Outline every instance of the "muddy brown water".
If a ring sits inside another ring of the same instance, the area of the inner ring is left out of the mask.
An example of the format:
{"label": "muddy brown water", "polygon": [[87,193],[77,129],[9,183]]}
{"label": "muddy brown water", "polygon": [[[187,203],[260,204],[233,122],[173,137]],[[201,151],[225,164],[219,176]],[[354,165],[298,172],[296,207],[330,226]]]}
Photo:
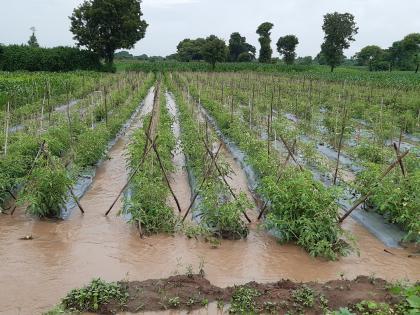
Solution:
{"label": "muddy brown water", "polygon": [[[72,288],[83,286],[94,277],[100,277],[112,281],[124,279],[137,280],[166,277],[176,272],[184,274],[190,264],[196,272],[202,260],[206,276],[214,285],[223,286],[245,283],[251,281],[270,282],[288,278],[298,281],[323,281],[339,278],[341,273],[352,279],[358,275],[374,275],[390,280],[406,278],[413,280],[420,280],[420,264],[418,259],[407,257],[408,251],[392,249],[393,255],[385,252],[383,244],[358,224],[350,219],[344,226],[357,237],[361,255],[353,254],[336,262],[330,262],[310,257],[304,250],[294,245],[281,245],[272,237],[254,225],[247,240],[223,241],[220,247],[213,249],[208,243],[188,239],[181,235],[158,235],[140,239],[136,230],[115,214],[121,206],[120,200],[109,217],[103,217],[105,212],[127,179],[126,160],[126,146],[129,136],[119,139],[109,152],[110,159],[101,164],[91,188],[81,201],[86,211],[84,216],[74,210],[70,219],[63,221],[52,221],[32,219],[23,214],[23,209],[18,209],[14,217],[4,215],[0,217],[0,314],[40,314],[53,306]],[[153,99],[149,94],[143,112],[151,111]],[[19,238],[32,234],[33,240],[24,241]],[[239,168],[234,173],[242,172]]]}

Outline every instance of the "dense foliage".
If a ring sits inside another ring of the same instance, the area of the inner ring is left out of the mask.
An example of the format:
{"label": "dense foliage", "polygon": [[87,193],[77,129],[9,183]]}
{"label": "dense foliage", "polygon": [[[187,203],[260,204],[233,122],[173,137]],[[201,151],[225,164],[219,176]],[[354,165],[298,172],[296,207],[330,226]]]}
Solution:
{"label": "dense foliage", "polygon": [[83,46],[96,53],[108,63],[113,63],[115,49],[129,49],[133,48],[135,43],[144,38],[148,24],[142,18],[141,1],[137,0],[87,0],[74,10],[73,14],[70,18],[71,22],[71,26],[70,30],[74,35],[74,39],[78,42],[78,46]]}
{"label": "dense foliage", "polygon": [[[179,110],[179,117],[182,131],[181,135],[183,151],[186,157],[188,167],[190,171],[190,176],[194,178],[192,190],[199,193],[200,199],[195,203],[193,217],[198,218],[200,223],[204,230],[219,238],[238,239],[248,236],[248,228],[243,219],[243,213],[249,206],[249,202],[245,196],[241,194],[235,199],[231,196],[229,191],[225,184],[221,179],[219,174],[214,167],[212,172],[207,176],[206,180],[200,190],[198,186],[205,176],[206,172],[211,166],[211,159],[202,160],[206,155],[206,149],[200,140],[205,138],[205,132],[193,114],[196,110],[189,100],[189,96],[182,92],[182,87],[167,79],[169,86],[174,93]],[[228,166],[219,157],[218,162],[222,170],[224,176],[229,176],[230,170]],[[215,142],[214,134],[209,134],[209,143]]]}
{"label": "dense foliage", "polygon": [[[203,105],[217,122],[223,133],[236,143],[247,156],[247,162],[254,168],[259,178],[258,193],[266,200],[270,202],[270,213],[266,221],[267,229],[274,229],[280,240],[296,242],[307,250],[312,255],[325,257],[329,259],[335,259],[339,256],[347,253],[348,245],[341,239],[344,232],[337,223],[339,209],[336,200],[337,195],[335,188],[326,188],[319,183],[310,175],[304,172],[299,172],[294,168],[283,175],[281,185],[276,185],[278,168],[276,154],[271,155],[267,154],[267,145],[265,140],[257,136],[244,121],[249,121],[235,115],[231,115],[226,107],[214,97],[212,92],[207,89],[200,89],[200,98]],[[198,98],[196,85],[203,82],[197,81],[190,85],[190,91]]]}
{"label": "dense foliage", "polygon": [[92,280],[87,286],[79,289],[74,289],[68,293],[66,297],[61,301],[65,309],[70,311],[85,312],[96,312],[101,311],[101,308],[111,301],[119,303],[121,307],[127,300],[128,294],[121,284],[112,282],[108,283],[101,279],[97,278]]}
{"label": "dense foliage", "polygon": [[280,55],[283,55],[284,62],[287,64],[293,64],[296,56],[295,49],[299,42],[297,37],[294,35],[287,35],[283,37],[280,37],[277,43],[277,49]]}
{"label": "dense foliage", "polygon": [[[116,134],[138,105],[139,98],[144,97],[150,84],[150,76],[127,75],[124,80],[120,76],[111,87],[111,91],[106,97],[102,97],[93,102],[91,96],[81,101],[66,112],[55,111],[48,120],[44,121],[43,129],[37,124],[33,125],[31,121],[23,123],[23,131],[17,131],[10,134],[7,152],[3,150],[0,162],[0,199],[2,205],[4,200],[11,197],[9,193],[23,188],[19,195],[18,202],[30,206],[26,209],[30,213],[41,217],[46,216],[60,216],[62,207],[67,199],[69,189],[79,168],[83,168],[97,163],[103,156],[109,140]],[[108,119],[93,120],[95,110],[103,105],[106,100],[108,104],[106,115]],[[47,155],[43,153],[31,169],[40,145],[45,140]],[[138,78],[144,78],[143,82],[139,83]],[[64,165],[70,163],[70,167],[64,168]]]}
{"label": "dense foliage", "polygon": [[256,48],[246,42],[246,38],[241,36],[239,32],[235,32],[230,35],[228,50],[229,52],[228,57],[228,61],[233,62],[239,62],[250,61],[255,60]]}
{"label": "dense foliage", "polygon": [[19,45],[11,45],[9,46],[2,46],[0,54],[0,70],[5,71],[16,71],[20,70],[35,71],[61,71],[84,70],[97,70],[101,68],[101,66],[98,55],[88,51],[70,47],[41,48],[39,47]]}
{"label": "dense foliage", "polygon": [[271,39],[270,37],[271,33],[271,29],[272,29],[274,25],[272,23],[268,22],[264,22],[258,27],[256,32],[259,36],[258,42],[260,43],[259,62],[264,63],[270,63],[271,61],[272,54],[271,43]]}
{"label": "dense foliage", "polygon": [[129,164],[132,171],[136,169],[139,164],[143,159],[144,154],[149,151],[139,172],[136,173],[130,185],[130,194],[125,198],[126,210],[131,216],[130,222],[138,225],[142,233],[150,234],[163,232],[168,233],[174,232],[177,221],[173,210],[167,203],[169,196],[169,189],[165,181],[163,172],[159,165],[159,163],[156,153],[150,147],[151,144],[145,135],[149,129],[149,125],[152,123],[149,136],[152,138],[159,137],[156,146],[165,172],[170,173],[173,169],[171,157],[171,153],[175,145],[175,140],[171,129],[172,121],[167,110],[164,97],[159,88],[155,95],[155,102],[152,116],[148,116],[143,122],[143,126],[136,131],[133,135],[132,142],[129,147]]}
{"label": "dense foliage", "polygon": [[350,42],[355,40],[354,37],[357,34],[358,30],[352,14],[348,13],[341,14],[337,12],[325,14],[322,28],[325,33],[324,41],[321,46],[321,50],[328,64],[331,68],[331,72],[341,63],[343,52],[343,50],[350,47]]}

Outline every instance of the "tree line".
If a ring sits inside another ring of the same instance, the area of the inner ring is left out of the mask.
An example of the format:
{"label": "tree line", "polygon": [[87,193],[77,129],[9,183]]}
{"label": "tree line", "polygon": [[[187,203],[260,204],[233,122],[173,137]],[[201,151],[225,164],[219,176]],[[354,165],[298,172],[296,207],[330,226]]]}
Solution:
{"label": "tree line", "polygon": [[[105,61],[106,68],[112,70],[116,51],[122,49],[132,49],[137,42],[145,37],[148,24],[142,17],[141,0],[85,0],[82,4],[75,8],[70,18],[71,24],[70,30],[73,34],[78,48],[83,48]],[[174,59],[184,62],[200,60],[208,61],[214,68],[217,62],[252,62],[257,60],[257,49],[252,45],[238,32],[233,32],[227,45],[223,39],[211,34],[207,38],[185,39],[178,44],[176,53],[165,58]],[[390,47],[386,49],[371,45],[364,48],[351,59],[355,65],[368,66],[369,70],[388,70],[397,69],[418,71],[420,60],[420,33],[413,33],[396,42]],[[355,39],[358,29],[353,15],[349,13],[341,13],[335,12],[324,15],[322,29],[324,33],[324,40],[321,45],[321,51],[314,59],[317,63],[329,65],[332,71],[346,60],[344,52]],[[298,61],[304,64],[312,64],[312,57],[296,58],[296,51],[299,41],[296,35],[289,34],[279,38],[276,43],[277,51],[288,66]],[[256,30],[258,37],[259,46],[258,63],[273,63],[278,61],[273,56],[271,34],[274,24],[270,22],[263,22]],[[24,53],[22,48],[7,49],[7,46],[0,46],[0,64],[5,64],[4,51],[11,51],[15,59],[24,58],[30,58],[31,53]],[[27,46],[21,46],[28,47],[41,54],[34,28],[32,28],[32,33]],[[135,57],[126,52],[119,52],[116,57],[129,59]],[[145,60],[159,60],[164,57],[148,57],[143,55],[135,58]],[[80,58],[84,56],[93,62],[91,55],[81,51]],[[42,53],[49,54],[45,47]]]}
{"label": "tree line", "polygon": [[[276,43],[277,51],[282,58],[284,63],[288,65],[294,64],[297,59],[300,64],[310,64],[314,61],[320,64],[330,66],[332,71],[346,60],[344,50],[349,48],[351,43],[358,32],[358,28],[353,15],[349,13],[341,13],[335,12],[326,14],[324,18],[322,28],[325,34],[320,53],[313,59],[309,56],[296,59],[296,51],[299,41],[296,35],[291,34],[280,37]],[[228,44],[223,45],[224,41],[213,35],[206,38],[190,39],[184,39],[177,46],[177,54],[170,55],[166,59],[175,59],[183,62],[203,60],[207,61],[214,66],[216,62],[248,62],[256,60],[256,48],[246,42],[246,38],[236,32],[231,34]],[[400,70],[413,70],[417,73],[419,69],[420,59],[420,32],[407,35],[403,40],[394,42],[390,48],[386,49],[371,45],[364,48],[348,61],[351,65],[366,66],[371,71],[399,69]],[[258,40],[260,45],[258,61],[262,63],[274,63],[278,60],[272,56],[273,52],[271,46],[271,31],[275,24],[269,22],[265,22],[258,26],[256,32],[259,36]],[[208,55],[212,50],[215,54],[209,59]]]}

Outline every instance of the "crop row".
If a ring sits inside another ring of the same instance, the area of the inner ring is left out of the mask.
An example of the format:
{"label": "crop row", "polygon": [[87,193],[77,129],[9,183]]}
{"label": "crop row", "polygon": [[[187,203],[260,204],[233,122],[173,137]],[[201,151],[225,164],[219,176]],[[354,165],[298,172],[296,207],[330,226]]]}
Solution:
{"label": "crop row", "polygon": [[[269,92],[273,85],[269,85],[267,93],[252,92],[241,77],[233,77],[223,78],[226,86],[222,91],[211,88],[214,83],[204,76],[200,78],[197,74],[188,74],[184,77],[190,85],[199,89],[200,96],[220,100],[225,112],[230,112],[231,116],[237,116],[255,132],[269,138],[269,143],[279,149],[276,145],[280,136],[291,142],[297,139],[296,150],[309,166],[329,177],[329,185],[332,181],[337,163],[337,151],[341,151],[344,169],[339,168],[342,187],[346,187],[345,182],[348,181],[347,189],[354,189],[359,193],[367,193],[371,186],[375,188],[372,195],[368,200],[368,205],[408,232],[407,240],[418,240],[420,208],[418,199],[420,186],[418,184],[419,172],[418,145],[404,141],[406,137],[397,126],[397,122],[407,118],[417,121],[410,111],[407,117],[383,105],[375,115],[371,114],[376,105],[367,101],[360,107],[355,100],[341,101],[327,98],[318,102],[311,102],[310,97],[307,102],[297,103],[293,93],[282,92],[288,90],[283,84],[279,89],[281,93],[274,96]],[[392,145],[393,141],[399,142],[400,152],[410,148],[411,153],[405,159],[405,174],[398,168],[394,169],[386,178],[380,181],[380,175],[397,156]],[[360,120],[351,116],[358,110],[363,110],[365,115],[370,115],[371,124],[364,123],[360,128]],[[264,90],[265,82],[258,88]],[[304,107],[302,112],[298,111],[300,105]],[[414,123],[415,130],[418,130],[417,122]],[[310,112],[306,116],[301,113]],[[333,88],[330,94],[334,95]],[[226,83],[230,79],[230,85]],[[355,183],[352,177],[356,177]]]}
{"label": "crop row", "polygon": [[[81,169],[94,164],[103,157],[108,141],[116,135],[124,123],[139,105],[139,99],[143,98],[151,84],[153,76],[149,75],[132,75],[130,80],[126,80],[109,92],[108,104],[105,104],[105,97],[101,103],[82,109],[74,108],[66,113],[55,113],[52,124],[45,130],[40,130],[36,132],[17,132],[10,135],[7,149],[0,160],[1,177],[0,182],[2,203],[20,189],[18,199],[19,204],[29,204],[27,211],[38,216],[60,216],[60,210],[68,197],[68,189],[74,182]],[[93,113],[100,109],[105,112],[104,117],[98,114],[92,122]],[[45,143],[41,152],[41,143]]]}

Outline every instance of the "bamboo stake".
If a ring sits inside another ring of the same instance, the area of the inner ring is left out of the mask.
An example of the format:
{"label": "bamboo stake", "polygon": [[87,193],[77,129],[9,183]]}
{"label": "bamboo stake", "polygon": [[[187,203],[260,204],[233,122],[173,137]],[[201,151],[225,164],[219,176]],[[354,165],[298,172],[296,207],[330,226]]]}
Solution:
{"label": "bamboo stake", "polygon": [[221,142],[219,146],[219,147],[214,157],[214,160],[212,160],[212,161],[209,168],[204,176],[202,181],[191,202],[182,220],[182,222],[184,222],[195,201],[201,189],[207,178],[212,170],[214,162],[215,160],[216,162],[219,153],[222,146]]}
{"label": "bamboo stake", "polygon": [[299,168],[302,172],[304,170],[302,166],[300,164],[296,159],[294,155],[292,150],[291,150],[289,146],[281,134],[279,134],[279,137],[282,141],[288,152],[295,163]]}
{"label": "bamboo stake", "polygon": [[340,218],[338,222],[341,223],[361,204],[367,200],[369,196],[371,196],[373,192],[373,188],[375,188],[382,179],[389,174],[389,173],[409,152],[408,150],[401,155],[398,156],[397,160],[392,163],[381,176],[378,181],[378,183],[374,185],[372,189],[364,196],[358,199],[352,207]]}
{"label": "bamboo stake", "polygon": [[[82,214],[86,213],[85,212],[83,208],[79,202],[78,198],[77,197],[74,193],[72,189],[69,184],[68,188],[73,199],[76,203],[78,207]],[[54,162],[49,154],[49,152],[45,151],[44,147],[43,146],[42,151],[53,166],[55,168],[57,168],[55,162]]]}
{"label": "bamboo stake", "polygon": [[334,185],[336,185],[336,182],[338,173],[340,158],[342,146],[342,142],[346,125],[347,111],[347,109],[345,109],[343,118],[341,131],[339,141],[338,148],[337,161],[334,175],[333,184]]}
{"label": "bamboo stake", "polygon": [[156,143],[152,141],[148,135],[146,133],[146,136],[150,139],[148,140],[152,143],[152,147],[156,155],[161,169],[168,187],[176,203],[178,209],[180,214],[182,212],[181,207],[179,203],[178,199],[175,194],[171,186],[167,175],[165,170],[161,159],[157,149]]}
{"label": "bamboo stake", "polygon": [[[214,156],[207,144],[204,140],[201,141],[203,141],[207,152],[211,158],[219,174],[230,192],[232,196],[236,201],[237,197],[233,190],[227,181],[225,177],[214,158]],[[242,211],[242,212],[249,223],[251,223],[252,222],[250,218],[248,216],[245,211]]]}
{"label": "bamboo stake", "polygon": [[[289,152],[284,163],[283,163],[279,173],[276,180],[276,185],[278,184],[283,174],[283,172],[289,161],[291,156],[290,152]],[[268,203],[268,201],[265,201],[265,202],[259,213],[258,220],[260,220],[267,207]],[[292,151],[294,150],[296,142],[296,140],[295,140],[292,146]]]}
{"label": "bamboo stake", "polygon": [[[406,177],[406,173],[402,159],[401,161],[400,159],[399,163],[403,177]],[[396,153],[397,158],[398,158],[400,154],[400,150],[396,143],[394,141],[393,146]]]}
{"label": "bamboo stake", "polygon": [[4,156],[6,156],[7,155],[8,143],[9,125],[10,115],[10,102],[8,102],[7,107],[6,120],[5,135],[4,152]]}
{"label": "bamboo stake", "polygon": [[[144,163],[146,159],[146,157],[152,148],[152,146],[147,146],[146,150],[145,150],[142,158],[140,162],[130,176],[126,183],[120,191],[115,199],[105,214],[106,217],[110,212],[122,194],[128,186],[134,177],[135,175],[140,169]],[[157,138],[156,136],[155,140],[155,142]]]}

